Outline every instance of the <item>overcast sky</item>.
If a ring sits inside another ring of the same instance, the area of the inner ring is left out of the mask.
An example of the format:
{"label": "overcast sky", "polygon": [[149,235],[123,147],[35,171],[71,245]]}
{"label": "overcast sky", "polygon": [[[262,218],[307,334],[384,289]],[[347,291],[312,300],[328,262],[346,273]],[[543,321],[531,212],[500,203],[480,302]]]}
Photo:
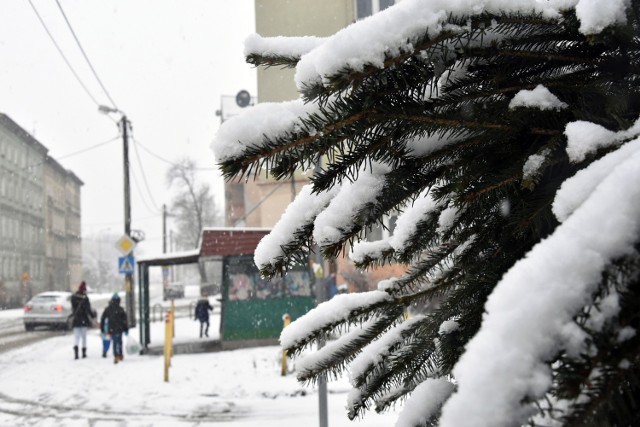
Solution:
{"label": "overcast sky", "polygon": [[[221,204],[223,199],[221,183],[209,145],[219,125],[219,119],[215,114],[222,95],[234,95],[243,88],[255,95],[255,70],[243,60],[243,41],[255,28],[253,0],[112,0],[106,1],[58,0],[93,67],[116,105],[132,121],[134,142],[130,145],[132,216],[132,228],[144,230],[148,239],[139,246],[147,254],[161,251],[161,205],[170,201],[164,178],[169,164],[159,158],[174,161],[186,155],[196,159],[199,167],[212,169],[200,173],[199,177],[213,185]],[[37,138],[63,166],[73,171],[85,184],[82,190],[83,235],[123,231],[123,169],[122,144],[116,123],[98,111],[97,104],[112,105],[91,72],[55,0],[31,0],[54,38],[95,101],[83,89],[50,39],[28,0],[0,0],[0,109]],[[84,153],[65,157],[85,149]]]}

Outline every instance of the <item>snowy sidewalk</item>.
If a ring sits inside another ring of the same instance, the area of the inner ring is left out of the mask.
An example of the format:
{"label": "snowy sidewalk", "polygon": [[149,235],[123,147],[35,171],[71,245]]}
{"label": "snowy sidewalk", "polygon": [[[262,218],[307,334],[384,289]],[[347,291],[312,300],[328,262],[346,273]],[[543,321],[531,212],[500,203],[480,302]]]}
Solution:
{"label": "snowy sidewalk", "polygon": [[[73,360],[72,335],[51,338],[33,345],[0,355],[0,426],[92,426],[96,427],[119,426],[251,426],[260,425],[264,427],[314,425],[318,423],[317,407],[318,397],[316,387],[305,387],[297,383],[293,375],[280,377],[280,348],[275,346],[193,355],[177,355],[173,358],[169,383],[163,382],[163,358],[159,356],[126,356],[122,363],[114,366],[112,357],[101,358],[101,340],[97,330],[92,330],[88,336],[88,359]],[[349,422],[344,408],[349,387],[345,379],[329,384],[329,423],[330,427],[365,426],[388,426],[394,424],[397,414],[369,414],[363,421]],[[184,325],[177,324],[176,335],[193,334],[189,339],[198,338],[198,323],[184,319]],[[152,342],[158,343],[160,339],[152,335]],[[210,333],[218,330],[212,323]]]}

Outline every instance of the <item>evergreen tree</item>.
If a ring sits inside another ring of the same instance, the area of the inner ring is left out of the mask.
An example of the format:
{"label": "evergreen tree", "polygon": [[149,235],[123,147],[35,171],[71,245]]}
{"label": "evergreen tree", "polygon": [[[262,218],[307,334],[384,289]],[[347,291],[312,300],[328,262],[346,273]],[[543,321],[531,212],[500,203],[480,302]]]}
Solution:
{"label": "evergreen tree", "polygon": [[[354,419],[373,406],[378,412],[407,399],[398,425],[485,426],[552,425],[575,426],[640,426],[640,337],[637,333],[640,314],[640,87],[640,2],[635,0],[606,3],[573,2],[578,6],[554,9],[554,2],[405,0],[371,18],[357,23],[330,38],[284,42],[255,36],[247,41],[247,60],[255,65],[296,67],[300,101],[259,106],[222,126],[213,147],[225,177],[250,177],[265,170],[278,179],[288,179],[296,169],[326,163],[314,171],[311,185],[295,200],[255,257],[264,276],[283,274],[317,243],[325,257],[335,257],[353,245],[354,259],[360,269],[395,261],[407,265],[406,275],[381,284],[378,291],[338,296],[291,324],[280,340],[290,354],[303,354],[317,341],[342,332],[341,338],[297,364],[300,381],[336,376],[349,369],[354,391],[349,395],[348,416]],[[395,234],[385,241],[358,244],[365,230],[394,210],[402,211]],[[437,308],[403,319],[405,309],[438,299]],[[433,5],[447,4],[448,14]]]}

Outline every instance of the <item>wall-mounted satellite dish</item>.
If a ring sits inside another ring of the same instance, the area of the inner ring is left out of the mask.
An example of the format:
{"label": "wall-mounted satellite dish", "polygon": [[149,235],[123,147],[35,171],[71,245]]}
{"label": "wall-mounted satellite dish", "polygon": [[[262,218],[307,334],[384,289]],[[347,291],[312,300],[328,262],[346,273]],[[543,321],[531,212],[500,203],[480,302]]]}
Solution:
{"label": "wall-mounted satellite dish", "polygon": [[239,107],[243,108],[249,106],[251,102],[251,97],[250,93],[246,90],[240,90],[236,95],[236,103]]}

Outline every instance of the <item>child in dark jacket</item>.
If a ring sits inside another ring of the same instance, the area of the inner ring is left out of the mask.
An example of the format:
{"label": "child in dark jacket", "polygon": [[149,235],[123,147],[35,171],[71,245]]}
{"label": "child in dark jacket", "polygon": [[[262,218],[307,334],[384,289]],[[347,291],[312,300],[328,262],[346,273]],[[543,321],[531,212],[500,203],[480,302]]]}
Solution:
{"label": "child in dark jacket", "polygon": [[101,318],[101,331],[108,331],[111,337],[115,364],[123,360],[122,345],[122,334],[128,335],[128,319],[125,311],[120,305],[120,296],[115,292],[107,307],[104,311]]}

